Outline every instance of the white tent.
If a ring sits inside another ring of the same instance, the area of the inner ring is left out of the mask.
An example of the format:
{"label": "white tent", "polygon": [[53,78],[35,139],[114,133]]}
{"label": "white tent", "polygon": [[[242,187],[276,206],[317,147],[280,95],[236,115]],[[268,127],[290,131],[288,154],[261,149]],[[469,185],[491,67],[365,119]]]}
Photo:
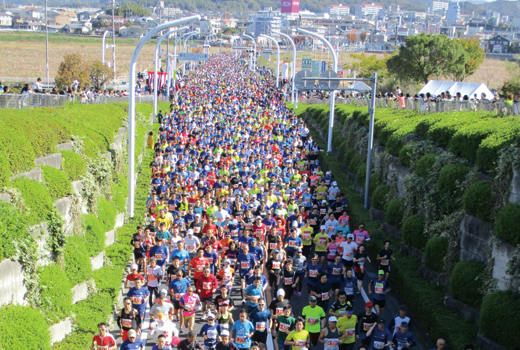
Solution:
{"label": "white tent", "polygon": [[472,99],[475,93],[480,100],[482,92],[486,94],[487,99],[491,99],[494,95],[487,87],[484,83],[467,83],[463,82],[441,81],[432,80],[427,83],[421,90],[419,94],[423,93],[425,94],[429,92],[432,95],[439,95],[443,92],[449,91],[452,96],[455,96],[457,92],[460,92],[462,96],[466,95]]}
{"label": "white tent", "polygon": [[356,81],[349,87],[352,89],[354,89],[362,91],[370,91],[373,89],[364,83],[365,82],[360,81]]}

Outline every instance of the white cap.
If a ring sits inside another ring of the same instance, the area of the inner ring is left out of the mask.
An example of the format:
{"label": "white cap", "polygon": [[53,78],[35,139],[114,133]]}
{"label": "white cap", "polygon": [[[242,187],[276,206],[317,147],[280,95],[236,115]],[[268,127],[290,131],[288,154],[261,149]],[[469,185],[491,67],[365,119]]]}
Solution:
{"label": "white cap", "polygon": [[229,336],[230,335],[229,332],[230,331],[224,330],[221,332],[221,336]]}
{"label": "white cap", "polygon": [[209,312],[208,311],[207,318],[211,318],[215,319],[215,315],[213,313]]}
{"label": "white cap", "polygon": [[187,232],[188,235],[191,235],[189,234],[193,235],[193,230],[191,229],[190,228]]}
{"label": "white cap", "polygon": [[338,321],[336,317],[334,316],[330,316],[328,320],[330,322],[336,322]]}
{"label": "white cap", "polygon": [[324,225],[321,225],[320,229],[323,230],[327,229],[326,228]]}
{"label": "white cap", "polygon": [[337,182],[335,181],[333,182],[332,183],[333,186],[337,186]]}
{"label": "white cap", "polygon": [[285,296],[285,292],[284,289],[278,289],[277,294],[277,296]]}
{"label": "white cap", "polygon": [[136,264],[132,264],[131,267],[132,270],[137,270],[138,269],[138,265]]}
{"label": "white cap", "polygon": [[231,264],[231,260],[229,259],[225,259],[224,262],[224,264]]}

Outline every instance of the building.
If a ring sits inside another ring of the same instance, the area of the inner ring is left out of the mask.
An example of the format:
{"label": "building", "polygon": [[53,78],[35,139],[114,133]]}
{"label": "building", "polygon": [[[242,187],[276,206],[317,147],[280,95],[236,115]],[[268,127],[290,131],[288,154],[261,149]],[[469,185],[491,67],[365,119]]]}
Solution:
{"label": "building", "polygon": [[130,38],[140,38],[144,36],[148,33],[148,29],[147,28],[137,27],[131,27],[127,28],[121,28],[120,31],[120,35],[121,37]]}
{"label": "building", "polygon": [[286,14],[298,14],[300,9],[300,0],[281,0],[281,13]]}
{"label": "building", "polygon": [[61,34],[62,33],[73,34],[85,34],[89,33],[92,29],[93,28],[86,23],[81,23],[83,24],[67,24],[60,29]]}
{"label": "building", "polygon": [[351,7],[340,4],[338,5],[331,5],[325,8],[324,13],[328,13],[329,15],[344,16],[350,15],[350,8]]}
{"label": "building", "polygon": [[449,5],[448,9],[446,13],[446,21],[447,21],[449,25],[453,25],[459,21],[460,17],[460,6],[458,2],[450,2]]}
{"label": "building", "polygon": [[487,50],[485,51],[492,53],[507,53],[510,51],[510,47],[511,41],[504,37],[500,35],[496,35],[488,40]]}
{"label": "building", "polygon": [[200,26],[200,33],[202,36],[206,36],[219,33],[221,29],[221,23],[220,21],[212,20],[202,20],[199,22]]}
{"label": "building", "polygon": [[444,12],[448,10],[449,4],[450,3],[446,1],[430,0],[427,3],[426,8],[426,12],[430,13],[434,13],[440,11]]}
{"label": "building", "polygon": [[276,12],[272,11],[272,8],[267,8],[264,10],[259,12],[253,16],[253,24],[254,36],[257,37],[261,34],[269,35],[271,30],[281,31],[281,17]]}
{"label": "building", "polygon": [[10,12],[7,12],[3,11],[5,12],[0,12],[0,26],[5,27],[11,27],[13,22],[12,19],[12,14],[11,16]]}
{"label": "building", "polygon": [[371,4],[364,4],[356,5],[355,12],[355,16],[357,17],[372,16],[378,16],[381,10],[382,11],[383,11],[383,7],[381,5],[377,5],[373,3]]}

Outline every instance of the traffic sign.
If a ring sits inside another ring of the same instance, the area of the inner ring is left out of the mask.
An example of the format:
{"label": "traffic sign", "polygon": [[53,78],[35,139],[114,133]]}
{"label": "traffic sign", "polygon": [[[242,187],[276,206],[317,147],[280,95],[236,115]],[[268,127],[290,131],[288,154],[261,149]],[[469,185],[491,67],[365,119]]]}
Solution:
{"label": "traffic sign", "polygon": [[332,61],[328,61],[327,66],[327,70],[332,71],[333,69],[333,63]]}
{"label": "traffic sign", "polygon": [[[339,87],[340,81],[338,80],[331,80],[327,81],[323,80],[320,80],[319,83],[320,87],[323,88],[332,89],[330,90],[336,89]],[[333,71],[325,71],[320,74],[320,77],[325,78],[337,78],[339,77],[337,73]]]}
{"label": "traffic sign", "polygon": [[302,69],[305,70],[312,70],[312,58],[302,58]]}
{"label": "traffic sign", "polygon": [[307,70],[302,70],[298,72],[297,72],[295,76],[295,85],[298,90],[310,90],[312,89],[314,84],[314,80],[304,80],[301,78],[308,78],[313,77],[313,75],[311,71]]}
{"label": "traffic sign", "polygon": [[191,48],[195,48],[199,45],[195,44],[191,44],[190,46]]}
{"label": "traffic sign", "polygon": [[323,72],[327,70],[327,62],[325,61],[321,61],[321,66],[320,73]]}
{"label": "traffic sign", "polygon": [[318,76],[320,72],[320,61],[312,61],[312,72],[314,76]]}
{"label": "traffic sign", "polygon": [[209,54],[193,53],[180,53],[178,59],[180,61],[208,61],[209,57]]}
{"label": "traffic sign", "polygon": [[249,47],[238,46],[236,47],[232,47],[232,49],[239,50],[247,50],[248,48]]}
{"label": "traffic sign", "polygon": [[272,54],[272,50],[263,50],[262,53],[267,54]]}

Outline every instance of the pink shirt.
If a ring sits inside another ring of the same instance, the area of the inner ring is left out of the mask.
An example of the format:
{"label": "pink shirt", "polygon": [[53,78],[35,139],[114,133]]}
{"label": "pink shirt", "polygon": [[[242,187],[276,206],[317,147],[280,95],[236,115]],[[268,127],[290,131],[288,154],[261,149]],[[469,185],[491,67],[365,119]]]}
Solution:
{"label": "pink shirt", "polygon": [[361,244],[365,241],[370,239],[369,233],[366,230],[362,232],[358,230],[357,230],[353,232],[353,233],[355,237],[355,243],[357,244]]}

